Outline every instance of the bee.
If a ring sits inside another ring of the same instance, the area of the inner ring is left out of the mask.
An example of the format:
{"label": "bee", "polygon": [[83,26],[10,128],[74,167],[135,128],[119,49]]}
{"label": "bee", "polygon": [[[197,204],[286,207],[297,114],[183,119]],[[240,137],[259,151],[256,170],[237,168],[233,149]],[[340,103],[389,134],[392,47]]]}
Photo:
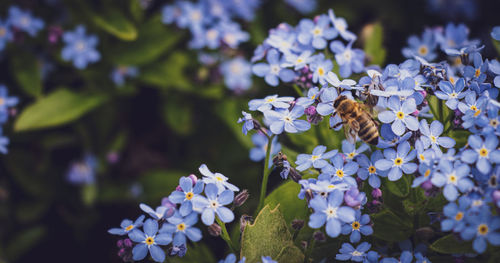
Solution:
{"label": "bee", "polygon": [[342,121],[334,126],[334,128],[344,124],[344,131],[348,140],[353,144],[356,140],[357,135],[360,139],[367,143],[374,145],[378,145],[379,136],[378,125],[369,112],[364,108],[362,104],[350,99],[343,95],[340,95],[334,102],[333,108],[335,109],[334,116],[338,113]]}
{"label": "bee", "polygon": [[384,87],[383,87],[381,79],[380,80],[381,75],[378,71],[374,70],[367,70],[367,74],[371,77],[372,80],[371,83],[362,86],[366,89],[365,90],[361,92],[361,99],[365,101],[365,104],[369,106],[370,108],[371,109],[377,105],[378,101],[378,96],[377,96],[372,93],[380,90],[381,91],[385,91]]}

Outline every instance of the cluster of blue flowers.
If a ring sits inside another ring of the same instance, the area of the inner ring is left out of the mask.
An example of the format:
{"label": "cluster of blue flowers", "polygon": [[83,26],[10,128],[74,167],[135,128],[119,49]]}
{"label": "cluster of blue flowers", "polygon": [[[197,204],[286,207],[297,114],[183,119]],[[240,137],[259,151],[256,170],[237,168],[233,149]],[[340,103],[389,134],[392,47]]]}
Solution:
{"label": "cluster of blue flowers", "polygon": [[[223,224],[234,221],[233,208],[242,204],[240,200],[236,203],[234,193],[239,191],[239,188],[228,182],[228,178],[221,174],[211,172],[205,164],[199,166],[199,172],[204,176],[200,179],[193,175],[180,178],[179,185],[169,196],[164,198],[161,205],[154,209],[145,204],[141,204],[139,208],[151,218],[145,219],[144,214],[134,221],[127,219],[123,220],[119,228],[112,228],[108,232],[115,235],[129,236],[122,241],[118,254],[124,261],[133,260],[142,260],[148,255],[148,251],[155,262],[164,262],[166,255],[164,249],[168,247],[168,255],[183,257],[187,249],[187,241],[197,242],[202,239],[202,232],[196,225],[200,217],[203,224],[210,227],[216,222]],[[124,241],[131,245],[123,246]],[[232,204],[231,209],[226,206]]]}
{"label": "cluster of blue flowers", "polygon": [[1,126],[5,124],[8,120],[12,113],[16,112],[10,110],[17,105],[19,101],[17,97],[11,96],[8,95],[8,91],[6,86],[0,84],[0,153],[5,154],[9,153],[7,147],[10,141],[9,138],[3,135],[3,130]]}
{"label": "cluster of blue flowers", "polygon": [[[413,181],[412,187],[422,187],[428,195],[440,190],[450,203],[444,209],[445,218],[442,222],[442,231],[455,231],[465,240],[474,240],[473,249],[478,253],[484,253],[488,244],[500,246],[500,217],[493,211],[500,206],[500,187],[497,182],[500,174],[499,125],[498,111],[500,106],[497,99],[500,82],[500,63],[496,60],[483,59],[480,52],[483,48],[478,40],[469,39],[469,31],[465,25],[448,24],[444,29],[438,27],[425,30],[421,38],[412,35],[402,53],[409,59],[398,65],[390,64],[382,69],[364,67],[364,52],[351,48],[356,37],[347,28],[345,20],[337,18],[331,9],[328,15],[319,15],[312,20],[304,19],[295,27],[281,23],[254,52],[252,72],[265,80],[270,86],[277,86],[281,82],[300,86],[307,96],[297,98],[274,95],[249,101],[249,110],[262,112],[262,122],[245,112],[238,122],[243,123],[243,133],[255,129],[269,139],[284,133],[295,133],[307,131],[328,116],[331,128],[340,129],[342,120],[334,112],[333,103],[340,94],[352,100],[364,101],[378,112],[377,118],[381,122],[379,143],[375,147],[343,141],[341,153],[334,149],[328,152],[326,146],[317,146],[311,154],[298,154],[295,169],[285,157],[274,164],[282,169],[281,176],[286,179],[289,175],[302,186],[298,198],[305,198],[313,212],[308,220],[311,228],[325,227],[327,235],[334,238],[342,234],[349,234],[351,243],[360,242],[362,235],[372,234],[369,216],[361,213],[366,203],[366,194],[361,191],[361,182],[367,179],[370,186],[377,190],[381,185],[381,176],[391,181],[399,181],[403,176]],[[345,243],[336,259],[343,260],[377,262],[381,256],[383,262],[399,262],[376,252],[368,252],[371,246],[365,242],[355,248],[351,244]],[[422,261],[423,253],[413,253],[406,251],[399,258],[400,262]],[[347,78],[353,73],[368,72],[357,82],[351,79],[340,79],[333,71],[333,58],[338,66],[340,77]],[[458,129],[468,136],[465,146],[456,149],[458,137],[453,135]],[[319,172],[318,178],[301,179],[300,173],[309,169]],[[452,63],[432,61],[441,57],[447,57]],[[328,47],[336,56],[325,56]],[[498,27],[491,34],[499,38]],[[334,39],[338,37],[345,40],[347,44]],[[266,62],[257,62],[265,57]]]}
{"label": "cluster of blue flowers", "polygon": [[[242,1],[232,0],[228,1],[216,0],[202,0],[194,2],[179,0],[172,4],[166,5],[163,9],[163,23],[168,24],[174,24],[180,28],[188,29],[193,37],[189,43],[189,48],[200,50],[204,48],[211,50],[227,51],[238,48],[241,43],[248,41],[249,37],[248,33],[242,30],[240,24],[234,20],[240,19],[244,21],[250,21],[254,19],[256,9],[260,6],[260,0]],[[200,61],[205,64],[210,65],[215,63],[220,60],[219,70],[224,77],[225,85],[232,90],[245,90],[250,88],[251,84],[251,68],[249,62],[240,56],[224,56],[216,57],[200,52]]]}
{"label": "cluster of blue flowers", "polygon": [[87,185],[94,184],[96,179],[96,174],[98,166],[98,161],[95,156],[91,154],[87,154],[83,159],[84,160],[73,162],[70,166],[68,171],[66,174],[66,180],[72,184],[79,185]]}
{"label": "cluster of blue flowers", "polygon": [[30,11],[23,10],[16,6],[11,6],[8,11],[8,18],[4,20],[0,18],[0,52],[4,49],[7,43],[13,41],[15,36],[15,32],[23,32],[27,33],[30,37],[35,37],[40,30],[44,28],[44,24],[43,20],[33,16]]}

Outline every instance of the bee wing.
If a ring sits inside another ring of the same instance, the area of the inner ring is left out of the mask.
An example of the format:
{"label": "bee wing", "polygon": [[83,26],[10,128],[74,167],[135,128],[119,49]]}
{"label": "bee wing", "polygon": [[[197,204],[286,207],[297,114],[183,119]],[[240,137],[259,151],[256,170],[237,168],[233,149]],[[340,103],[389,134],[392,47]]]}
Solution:
{"label": "bee wing", "polygon": [[356,141],[357,134],[359,130],[359,125],[357,121],[353,120],[348,123],[350,124],[344,124],[344,131],[346,139],[351,143],[354,144]]}

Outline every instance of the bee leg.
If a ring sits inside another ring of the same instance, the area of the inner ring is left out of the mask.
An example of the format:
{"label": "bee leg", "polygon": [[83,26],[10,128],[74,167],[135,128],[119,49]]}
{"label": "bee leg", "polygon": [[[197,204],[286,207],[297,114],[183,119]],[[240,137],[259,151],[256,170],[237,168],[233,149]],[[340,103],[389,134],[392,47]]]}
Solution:
{"label": "bee leg", "polygon": [[335,129],[339,127],[339,126],[348,123],[345,121],[341,121],[343,122],[340,122],[336,124],[331,128]]}

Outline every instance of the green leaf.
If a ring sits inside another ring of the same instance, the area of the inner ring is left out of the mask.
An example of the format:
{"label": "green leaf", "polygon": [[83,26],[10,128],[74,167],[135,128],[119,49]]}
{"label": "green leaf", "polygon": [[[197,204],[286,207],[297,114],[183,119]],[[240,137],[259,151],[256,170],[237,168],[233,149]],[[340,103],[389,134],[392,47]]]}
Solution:
{"label": "green leaf", "polygon": [[242,131],[242,127],[243,123],[237,123],[237,119],[241,117],[241,110],[245,104],[241,101],[234,99],[230,100],[224,100],[219,102],[216,106],[215,111],[217,115],[226,125],[233,133],[240,143],[248,149],[251,149],[253,146],[250,135],[245,135]]}
{"label": "green leaf", "polygon": [[7,257],[9,259],[12,261],[16,261],[22,254],[26,253],[36,244],[40,241],[47,232],[45,228],[41,226],[37,226],[28,229],[16,234],[13,238],[8,244],[9,244],[6,249]]}
{"label": "green leaf", "polygon": [[28,53],[24,52],[17,52],[15,57],[14,55],[11,62],[12,66],[13,74],[17,82],[24,92],[28,95],[35,97],[40,97],[42,93],[41,66],[40,63],[33,54]]}
{"label": "green leaf", "polygon": [[383,28],[380,22],[376,23],[367,25],[363,28],[362,35],[364,42],[364,50],[369,59],[371,64],[379,65],[382,66],[385,60],[386,55],[386,51],[383,45]]}
{"label": "green leaf", "polygon": [[[288,225],[289,225],[293,219],[299,219],[306,220],[308,215],[307,202],[298,198],[298,194],[300,191],[301,186],[293,181],[289,180],[281,185],[270,193],[265,199],[264,204],[272,207],[276,207],[279,203],[279,209]],[[304,209],[299,209],[302,207]]]}
{"label": "green leaf", "polygon": [[183,257],[182,258],[178,257],[169,257],[167,261],[165,262],[172,263],[181,263],[204,262],[209,263],[213,262],[217,262],[213,254],[211,249],[209,247],[202,243],[195,243],[191,245],[188,245],[187,249],[188,253]]}
{"label": "green leaf", "polygon": [[[161,22],[161,16],[156,16],[143,23],[138,29],[139,34],[136,41],[124,43],[123,42],[113,46],[107,53],[112,63],[120,65],[130,65],[141,66],[152,62],[176,45],[182,37],[181,33],[169,30]],[[143,73],[141,69],[141,75]]]}
{"label": "green leaf", "polygon": [[445,254],[459,254],[474,253],[473,249],[472,248],[472,242],[470,241],[463,241],[456,238],[453,234],[449,234],[437,240],[433,243],[430,246],[431,249],[437,252]]}
{"label": "green leaf", "polygon": [[36,102],[25,108],[16,121],[14,127],[15,131],[25,131],[46,128],[62,125],[68,123],[77,119],[98,106],[103,103],[107,98],[103,95],[92,95],[78,94],[64,88],[62,88],[53,92],[47,96],[36,101]]}
{"label": "green leaf", "polygon": [[396,181],[392,181],[386,180],[386,181],[385,185],[389,191],[395,195],[402,198],[406,197],[410,192],[410,188],[409,175],[403,175],[400,179]]}
{"label": "green leaf", "polygon": [[260,211],[253,224],[248,224],[244,229],[241,240],[241,257],[245,257],[247,263],[260,262],[261,260],[261,256],[269,256],[279,262],[288,262],[293,263],[304,262],[304,255],[300,249],[293,244],[292,237],[288,229],[288,227],[280,211],[278,206],[273,210],[271,210],[268,204]]}
{"label": "green leaf", "polygon": [[496,40],[492,38],[492,42],[494,47],[495,47],[496,50],[499,55],[500,58],[500,41]]}
{"label": "green leaf", "polygon": [[189,175],[189,173],[178,171],[157,169],[149,171],[142,175],[139,181],[141,184],[143,189],[143,193],[147,201],[156,202],[162,198],[165,197],[166,191],[165,189],[174,189],[178,184],[180,177]]}
{"label": "green leaf", "polygon": [[95,201],[97,197],[97,186],[94,184],[88,184],[90,185],[85,185],[81,190],[81,195],[83,203],[88,206],[92,205]]}
{"label": "green leaf", "polygon": [[94,24],[110,34],[115,36],[123,40],[128,41],[132,41],[136,39],[138,35],[135,26],[116,8],[110,8],[105,10],[103,14],[90,13],[89,15],[94,23]]}
{"label": "green leaf", "polygon": [[312,151],[314,147],[318,145],[318,139],[315,133],[309,132],[305,132],[301,133],[287,133],[286,136],[291,140],[293,144],[305,150],[304,152],[310,152]]}
{"label": "green leaf", "polygon": [[181,97],[172,95],[170,96],[166,96],[166,101],[163,105],[163,118],[169,127],[175,132],[180,135],[187,135],[191,134],[194,130],[193,111],[193,105]]}
{"label": "green leaf", "polygon": [[19,221],[23,223],[30,222],[34,221],[40,218],[47,210],[49,205],[47,201],[43,200],[38,200],[40,201],[31,201],[19,203],[16,204],[16,216]]}
{"label": "green leaf", "polygon": [[143,81],[149,84],[154,85],[161,87],[175,87],[181,90],[191,90],[191,85],[189,81],[184,74],[184,70],[187,66],[189,61],[186,53],[176,52],[170,56],[167,60],[164,60],[146,67],[141,71],[139,78]]}
{"label": "green leaf", "polygon": [[373,227],[374,231],[373,235],[376,237],[386,241],[402,241],[410,237],[413,232],[412,228],[413,228],[412,222],[403,219],[397,216],[391,211],[386,209],[378,213],[371,216],[372,220],[374,223]]}

